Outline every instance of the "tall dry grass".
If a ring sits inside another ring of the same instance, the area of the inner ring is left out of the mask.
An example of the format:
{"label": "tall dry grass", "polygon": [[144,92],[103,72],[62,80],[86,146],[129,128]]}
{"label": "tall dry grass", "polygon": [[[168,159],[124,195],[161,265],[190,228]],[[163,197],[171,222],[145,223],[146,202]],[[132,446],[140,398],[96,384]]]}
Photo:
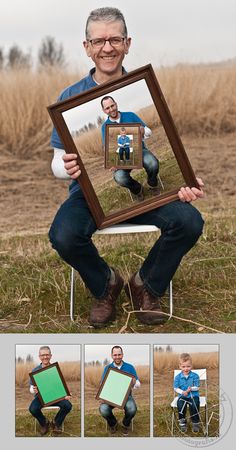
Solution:
{"label": "tall dry grass", "polygon": [[[21,387],[27,386],[29,382],[29,374],[36,365],[34,362],[32,363],[17,363],[16,365],[15,378],[16,386]],[[68,381],[74,381],[79,382],[80,380],[80,363],[78,362],[70,361],[72,362],[67,361],[65,362],[60,362],[59,365],[63,375],[67,382]]]}
{"label": "tall dry grass", "polygon": [[6,155],[10,154],[21,158],[34,157],[43,157],[43,153],[49,146],[50,135],[52,130],[52,124],[47,111],[46,107],[57,100],[59,94],[66,86],[71,84],[81,77],[81,74],[75,74],[64,71],[47,70],[36,73],[32,71],[22,70],[11,70],[9,71],[0,71],[0,78],[1,103],[0,114],[0,149],[2,153]]}
{"label": "tall dry grass", "polygon": [[212,135],[219,135],[223,133],[234,132],[236,128],[236,59],[233,65],[200,65],[196,66],[186,65],[178,65],[172,68],[164,68],[156,72],[157,76],[174,119],[180,134],[186,134],[190,133],[197,136]]}
{"label": "tall dry grass", "polygon": [[[49,148],[49,143],[52,126],[46,107],[55,101],[62,89],[80,79],[83,75],[64,71],[48,71],[35,73],[30,71],[20,70],[16,71],[1,71],[0,76],[1,103],[0,116],[0,151],[6,155],[14,155],[20,158],[33,158],[42,157],[42,152]],[[178,129],[181,134],[191,133],[200,136],[232,132],[236,130],[236,63],[229,66],[225,65],[213,66],[203,66],[178,65],[172,68],[163,68],[157,71],[157,76]],[[150,109],[147,122],[151,127],[153,119],[153,113]]]}
{"label": "tall dry grass", "polygon": [[[99,386],[104,368],[103,366],[86,366],[85,369],[85,384],[88,386],[97,388]],[[148,383],[149,381],[149,367],[147,366],[143,366],[139,365],[141,366],[135,366],[137,374],[141,383]]]}
{"label": "tall dry grass", "polygon": [[[164,352],[166,353],[154,352],[154,370],[160,373],[167,372],[171,370],[178,369],[179,367],[179,358],[180,354],[172,352]],[[208,352],[204,353],[193,353],[191,354],[193,366],[193,369],[198,369],[205,368],[209,369],[218,368],[219,364],[218,356],[218,352]]]}

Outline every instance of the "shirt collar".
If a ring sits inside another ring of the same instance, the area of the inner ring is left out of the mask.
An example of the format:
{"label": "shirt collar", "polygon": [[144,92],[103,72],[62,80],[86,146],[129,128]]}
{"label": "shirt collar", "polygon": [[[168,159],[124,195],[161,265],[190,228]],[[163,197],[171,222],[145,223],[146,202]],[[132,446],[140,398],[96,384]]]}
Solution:
{"label": "shirt collar", "polygon": [[[96,69],[94,66],[89,72],[88,79],[89,77],[89,82],[95,86],[97,86],[100,84],[95,81],[94,76]],[[122,67],[122,75],[128,74],[127,73],[127,72],[123,66]]]}

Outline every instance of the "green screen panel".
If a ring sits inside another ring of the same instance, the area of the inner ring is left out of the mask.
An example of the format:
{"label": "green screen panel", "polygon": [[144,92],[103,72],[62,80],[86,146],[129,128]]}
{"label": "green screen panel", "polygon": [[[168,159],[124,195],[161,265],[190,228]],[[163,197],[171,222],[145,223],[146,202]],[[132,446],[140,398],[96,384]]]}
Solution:
{"label": "green screen panel", "polygon": [[127,376],[121,373],[113,371],[110,371],[103,387],[100,394],[100,398],[106,401],[114,403],[121,406],[124,398],[129,387],[131,379]]}
{"label": "green screen panel", "polygon": [[39,391],[45,404],[59,398],[64,397],[68,394],[67,393],[64,387],[57,369],[58,368],[54,366],[46,370],[33,375]]}

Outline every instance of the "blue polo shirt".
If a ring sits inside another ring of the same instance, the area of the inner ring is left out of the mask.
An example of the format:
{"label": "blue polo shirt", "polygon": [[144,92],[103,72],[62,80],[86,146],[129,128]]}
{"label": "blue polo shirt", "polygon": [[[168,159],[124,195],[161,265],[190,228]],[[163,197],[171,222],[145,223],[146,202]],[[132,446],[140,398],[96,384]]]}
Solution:
{"label": "blue polo shirt", "polygon": [[[143,120],[138,117],[135,113],[131,112],[120,112],[120,119],[118,122],[114,121],[111,121],[109,117],[107,119],[103,124],[102,127],[101,132],[102,130],[102,140],[103,146],[105,143],[105,128],[107,124],[120,123],[120,124],[125,123],[138,123],[145,127],[146,125],[143,121]],[[142,141],[142,145],[144,149],[144,141]]]}
{"label": "blue polo shirt", "polygon": [[[174,389],[178,388],[184,391],[186,391],[188,387],[200,387],[200,379],[198,375],[194,372],[190,371],[187,377],[181,372],[174,378]],[[193,391],[189,393],[186,397],[190,398],[192,394],[192,396],[198,396],[199,398],[199,391]],[[182,394],[178,394],[179,398]]]}
{"label": "blue polo shirt", "polygon": [[[134,376],[137,381],[138,379],[138,377],[135,369],[133,365],[130,364],[123,361],[121,367],[117,370],[121,370]],[[102,376],[102,380],[103,380],[105,376],[107,371],[110,367],[115,368],[117,368],[114,363],[115,362],[113,362],[106,366],[105,367]]]}

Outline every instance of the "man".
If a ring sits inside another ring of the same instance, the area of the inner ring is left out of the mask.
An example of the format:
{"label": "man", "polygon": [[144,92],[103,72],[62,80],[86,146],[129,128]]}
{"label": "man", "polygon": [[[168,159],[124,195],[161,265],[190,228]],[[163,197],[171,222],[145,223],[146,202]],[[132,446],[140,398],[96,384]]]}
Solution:
{"label": "man", "polygon": [[[98,252],[92,241],[91,237],[97,228],[77,180],[81,173],[76,154],[66,154],[55,128],[52,135],[51,144],[54,149],[54,155],[52,166],[53,173],[60,178],[67,177],[73,180],[70,186],[70,196],[62,205],[57,213],[50,230],[49,234],[52,245],[64,260],[78,271],[85,284],[92,294],[94,299],[90,315],[90,323],[95,327],[101,327],[110,321],[115,319],[116,313],[116,301],[124,285],[124,280],[115,269],[110,268]],[[137,318],[143,323],[152,325],[161,323],[164,319],[160,306],[160,298],[164,293],[182,258],[195,244],[202,232],[203,222],[200,213],[189,203],[204,195],[201,189],[186,187],[179,190],[179,200],[128,220],[136,224],[152,224],[161,229],[162,234],[151,250],[139,271],[132,276],[125,288],[126,294],[132,299],[135,310],[141,310],[137,314]],[[115,8],[106,7],[95,10],[90,13],[86,26],[86,39],[83,44],[87,54],[95,64],[88,76],[63,91],[59,100],[64,99],[87,90],[100,84],[121,77],[124,72],[122,62],[131,45],[131,39],[127,34],[127,30],[124,18],[121,12]],[[198,182],[203,186],[202,180]]]}
{"label": "man", "polygon": [[[147,149],[145,145],[144,139],[150,137],[152,133],[150,129],[146,125],[134,112],[121,112],[118,110],[118,106],[112,96],[105,96],[101,101],[101,105],[104,113],[109,116],[102,126],[102,141],[104,146],[105,140],[105,129],[107,124],[116,123],[141,123],[142,143],[143,166],[147,174],[147,184],[148,188],[156,192],[159,192],[157,175],[159,171],[159,162],[152,152]],[[119,170],[115,170],[113,175],[116,182],[120,185],[129,189],[134,202],[136,200],[140,201],[144,200],[143,187],[138,181],[131,177],[131,170],[125,170],[121,169]]]}
{"label": "man", "polygon": [[[29,410],[32,415],[36,418],[39,423],[40,427],[40,434],[44,436],[48,432],[50,427],[50,423],[42,413],[42,405],[39,399],[37,387],[33,385],[31,378],[30,381],[30,392],[34,395],[34,399],[29,406]],[[72,405],[69,400],[71,396],[66,396],[65,399],[54,403],[52,406],[58,406],[59,410],[51,424],[52,430],[57,433],[60,433],[62,430],[62,424],[66,416],[72,409]],[[32,372],[36,371],[39,369],[44,368],[50,366],[50,362],[52,357],[52,354],[49,346],[42,346],[39,350],[39,358],[41,362],[38,366],[33,369]]]}
{"label": "man", "polygon": [[[119,346],[114,346],[111,351],[111,355],[113,362],[105,367],[102,376],[102,381],[106,374],[107,370],[111,367],[116,368],[130,374],[134,376],[133,381],[133,389],[136,389],[140,387],[140,383],[134,366],[130,364],[123,361],[123,349]],[[130,392],[128,399],[124,407],[125,414],[122,423],[122,433],[127,436],[128,434],[130,424],[137,411],[137,407],[132,395],[132,392]],[[117,431],[118,423],[116,418],[113,413],[114,407],[106,403],[101,403],[99,409],[100,413],[107,421],[110,431],[113,435]]]}

